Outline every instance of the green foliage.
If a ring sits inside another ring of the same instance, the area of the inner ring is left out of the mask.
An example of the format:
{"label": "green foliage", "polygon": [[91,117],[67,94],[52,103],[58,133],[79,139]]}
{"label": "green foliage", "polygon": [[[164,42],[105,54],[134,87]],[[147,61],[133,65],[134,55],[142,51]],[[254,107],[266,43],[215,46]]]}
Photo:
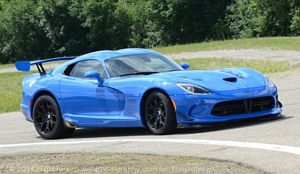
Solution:
{"label": "green foliage", "polygon": [[48,55],[48,48],[47,46],[49,42],[46,37],[46,35],[41,27],[39,27],[39,17],[37,14],[36,2],[32,1],[22,0],[16,1],[10,1],[2,5],[2,9],[3,8],[0,12],[1,16],[0,21],[0,49],[2,56],[0,60],[3,63],[9,60],[13,60],[21,58],[24,59],[31,59],[37,56],[44,56]]}
{"label": "green foliage", "polygon": [[279,36],[300,35],[300,0],[294,0],[181,0],[0,0],[0,63],[12,62],[16,60],[31,59],[40,59],[48,57],[74,55],[80,55],[87,52],[106,49],[115,49],[127,47],[152,47],[215,40],[222,40],[230,38],[244,38],[266,36]]}
{"label": "green foliage", "polygon": [[283,36],[296,35],[299,33],[300,23],[300,19],[299,4],[298,0],[275,0],[277,1],[269,0],[235,0],[227,9],[226,22],[229,26],[229,30],[233,38],[238,38],[266,36]]}
{"label": "green foliage", "polygon": [[85,36],[88,33],[86,29],[81,26],[83,22],[78,16],[77,12],[80,8],[82,4],[78,1],[76,4],[69,0],[48,0],[46,1],[39,1],[38,7],[39,23],[39,27],[43,29],[49,42],[48,47],[51,52],[49,56],[70,55],[74,54],[75,55],[82,53],[85,49],[83,45],[87,44]]}
{"label": "green foliage", "polygon": [[125,9],[119,4],[110,0],[97,0],[99,1],[91,0],[87,0],[83,5],[82,11],[79,13],[83,20],[82,26],[88,29],[87,39],[90,45],[90,50],[105,49],[114,49],[126,46],[129,41],[129,36],[131,23],[130,18]]}
{"label": "green foliage", "polygon": [[290,28],[293,35],[299,35],[300,33],[300,1],[295,0],[293,1],[292,1],[291,5],[293,9],[291,13],[292,19]]}
{"label": "green foliage", "polygon": [[223,1],[217,0],[202,1],[196,0],[185,0],[167,1],[167,3],[163,3],[157,0],[154,4],[154,9],[159,9],[156,18],[158,22],[158,26],[162,27],[163,31],[162,35],[164,40],[167,44],[188,43],[201,41],[206,40],[212,38],[215,34],[213,29],[220,19],[224,19],[224,12],[228,1],[224,0]]}
{"label": "green foliage", "polygon": [[261,10],[264,11],[263,15],[265,16],[265,20],[262,27],[263,27],[262,35],[265,36],[277,36],[275,35],[285,36],[289,34],[290,32],[289,26],[291,21],[290,16],[291,7],[289,1],[290,0],[275,0],[277,1],[269,0],[258,0],[258,4]]}
{"label": "green foliage", "polygon": [[70,55],[78,55],[95,50],[110,49],[115,49],[127,47],[153,47],[159,45],[166,45],[178,43],[183,43],[196,42],[213,38],[218,39],[215,35],[224,37],[222,26],[218,22],[224,18],[226,6],[230,0],[214,0],[210,1],[186,0],[117,0],[43,0],[2,0],[0,4],[0,15],[5,17],[0,19],[0,49],[1,62],[5,63],[21,59],[38,59],[46,57]]}
{"label": "green foliage", "polygon": [[121,4],[121,5],[126,6],[127,11],[128,11],[131,18],[132,23],[131,27],[129,43],[129,46],[136,47],[153,47],[157,45],[161,45],[165,43],[164,42],[162,38],[162,28],[158,25],[158,21],[159,22],[155,16],[156,16],[157,11],[153,9],[153,5],[154,1],[152,0],[147,1],[143,0],[128,0],[122,3]]}
{"label": "green foliage", "polygon": [[265,19],[263,12],[258,7],[257,0],[236,0],[233,4],[229,6],[227,10],[226,23],[228,23],[230,32],[231,32],[231,36],[234,38],[247,38],[251,37],[260,36],[260,34],[262,30],[262,25]]}

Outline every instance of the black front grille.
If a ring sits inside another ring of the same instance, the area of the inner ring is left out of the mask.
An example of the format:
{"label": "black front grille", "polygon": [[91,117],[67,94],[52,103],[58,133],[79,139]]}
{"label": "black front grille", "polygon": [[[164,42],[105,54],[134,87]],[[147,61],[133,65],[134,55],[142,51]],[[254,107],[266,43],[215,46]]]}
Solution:
{"label": "black front grille", "polygon": [[268,110],[274,108],[275,104],[274,98],[272,97],[262,97],[258,98],[255,98],[239,100],[229,101],[221,102],[216,104],[212,110],[212,115],[219,116],[223,116],[239,114],[253,113],[256,112]]}

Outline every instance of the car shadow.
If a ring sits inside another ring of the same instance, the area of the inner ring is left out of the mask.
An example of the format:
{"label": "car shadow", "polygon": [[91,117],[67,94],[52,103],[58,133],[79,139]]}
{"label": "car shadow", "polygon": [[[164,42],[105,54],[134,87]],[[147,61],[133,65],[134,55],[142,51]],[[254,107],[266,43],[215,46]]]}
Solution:
{"label": "car shadow", "polygon": [[[185,127],[180,127],[175,131],[174,135],[183,134],[204,133],[208,132],[219,131],[229,129],[233,129],[250,126],[257,126],[265,124],[268,124],[281,121],[288,119],[293,118],[292,116],[281,116],[273,117],[267,116],[265,117],[257,118],[240,120],[236,121],[232,121],[223,123],[213,124],[204,124],[195,126]],[[71,138],[75,139],[78,138],[86,138],[107,137],[112,137],[133,136],[152,135],[147,129],[143,128],[94,128],[92,129],[77,129],[75,133]]]}
{"label": "car shadow", "polygon": [[212,132],[225,130],[230,129],[235,129],[243,127],[249,127],[258,126],[266,124],[269,124],[293,118],[293,116],[289,116],[283,115],[282,116],[278,116],[276,117],[272,116],[268,116],[259,118],[255,118],[240,120],[226,122],[222,123],[212,124],[203,124],[195,127],[183,128],[178,128],[177,130],[177,134],[184,134],[201,133]]}
{"label": "car shadow", "polygon": [[147,135],[151,135],[151,134],[147,129],[143,128],[93,128],[89,129],[85,128],[83,129],[78,129],[76,130],[74,135],[70,138],[86,138],[105,137],[114,137],[131,136],[136,136]]}

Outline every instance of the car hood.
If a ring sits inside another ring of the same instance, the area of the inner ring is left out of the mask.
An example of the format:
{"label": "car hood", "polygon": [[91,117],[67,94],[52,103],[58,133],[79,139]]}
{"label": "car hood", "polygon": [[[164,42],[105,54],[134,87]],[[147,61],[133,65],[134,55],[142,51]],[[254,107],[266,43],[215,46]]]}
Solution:
{"label": "car hood", "polygon": [[212,91],[223,91],[243,89],[261,87],[266,86],[266,80],[264,76],[260,73],[256,71],[250,69],[240,68],[223,68],[225,69],[205,70],[184,71],[164,72],[166,73],[153,74],[153,76],[158,76],[168,81],[172,81],[175,83],[189,83],[201,86]]}

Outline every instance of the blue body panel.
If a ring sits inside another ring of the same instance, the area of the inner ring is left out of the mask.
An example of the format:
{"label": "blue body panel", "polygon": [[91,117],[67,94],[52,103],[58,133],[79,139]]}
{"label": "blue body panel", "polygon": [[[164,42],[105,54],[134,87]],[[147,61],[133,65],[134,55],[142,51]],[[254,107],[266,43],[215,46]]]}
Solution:
{"label": "blue body panel", "polygon": [[[176,105],[176,114],[178,123],[187,124],[195,124],[219,122],[232,120],[265,116],[266,115],[276,115],[282,113],[277,98],[277,90],[276,86],[269,86],[268,82],[264,76],[258,72],[250,69],[240,68],[229,68],[210,70],[179,71],[159,73],[148,75],[125,76],[123,77],[109,78],[104,81],[103,86],[99,86],[96,80],[74,78],[63,74],[65,68],[71,64],[84,60],[98,60],[103,63],[105,59],[129,55],[148,54],[160,54],[154,51],[145,49],[124,49],[116,51],[101,51],[87,54],[71,60],[59,66],[45,75],[36,74],[25,77],[22,84],[23,88],[23,97],[21,105],[22,110],[27,120],[32,121],[32,106],[36,96],[43,92],[47,92],[54,96],[60,107],[64,120],[69,121],[75,124],[79,127],[144,127],[141,117],[141,111],[142,99],[146,92],[154,89],[158,89],[164,92],[173,100]],[[212,108],[219,102],[260,97],[266,97],[264,96],[273,97],[276,103],[273,109],[265,111],[238,115],[218,116],[211,115]],[[196,95],[189,93],[178,86],[177,83],[185,83],[198,85],[210,90],[213,94],[205,95]],[[233,82],[224,81],[223,78],[233,78],[237,78],[237,81]],[[105,72],[107,71],[104,65]]]}

